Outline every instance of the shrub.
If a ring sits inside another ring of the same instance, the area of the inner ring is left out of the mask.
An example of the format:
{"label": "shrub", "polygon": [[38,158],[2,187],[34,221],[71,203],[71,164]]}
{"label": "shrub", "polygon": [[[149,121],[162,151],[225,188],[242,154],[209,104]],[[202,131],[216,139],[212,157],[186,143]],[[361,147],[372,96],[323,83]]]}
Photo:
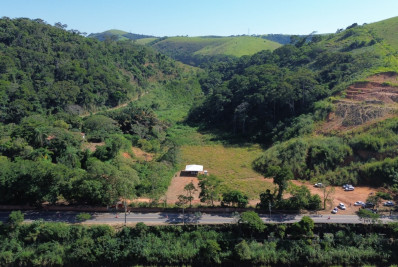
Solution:
{"label": "shrub", "polygon": [[77,215],[76,216],[76,220],[80,222],[87,221],[85,220],[89,220],[93,217],[88,213],[81,213]]}
{"label": "shrub", "polygon": [[222,197],[223,199],[222,204],[225,204],[239,207],[244,208],[248,203],[248,196],[237,190],[233,190],[225,193],[223,193]]}

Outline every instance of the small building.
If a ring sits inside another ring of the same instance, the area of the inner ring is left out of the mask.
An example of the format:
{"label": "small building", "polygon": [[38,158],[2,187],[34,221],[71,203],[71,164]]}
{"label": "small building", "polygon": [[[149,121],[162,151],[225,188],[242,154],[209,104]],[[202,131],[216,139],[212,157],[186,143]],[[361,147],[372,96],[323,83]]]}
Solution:
{"label": "small building", "polygon": [[196,176],[200,173],[201,174],[203,174],[203,166],[201,165],[186,165],[184,172],[187,173],[189,173],[191,175]]}

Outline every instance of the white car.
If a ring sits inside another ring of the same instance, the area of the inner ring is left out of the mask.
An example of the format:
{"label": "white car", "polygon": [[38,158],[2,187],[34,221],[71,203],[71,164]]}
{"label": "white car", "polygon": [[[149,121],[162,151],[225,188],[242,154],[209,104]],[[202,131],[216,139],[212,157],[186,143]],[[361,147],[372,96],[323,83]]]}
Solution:
{"label": "white car", "polygon": [[337,207],[335,207],[331,212],[331,213],[336,214],[338,211]]}
{"label": "white car", "polygon": [[321,183],[317,183],[313,186],[316,187],[321,188],[325,186]]}
{"label": "white car", "polygon": [[385,206],[394,206],[394,202],[390,201],[388,201],[382,204]]}
{"label": "white car", "polygon": [[355,188],[351,185],[347,185],[349,186],[345,187],[344,191],[353,191],[354,189]]}
{"label": "white car", "polygon": [[340,210],[345,210],[346,208],[344,204],[343,203],[339,203],[338,208],[342,209]]}
{"label": "white car", "polygon": [[361,201],[356,201],[354,204],[354,206],[361,206],[365,205],[365,203]]}

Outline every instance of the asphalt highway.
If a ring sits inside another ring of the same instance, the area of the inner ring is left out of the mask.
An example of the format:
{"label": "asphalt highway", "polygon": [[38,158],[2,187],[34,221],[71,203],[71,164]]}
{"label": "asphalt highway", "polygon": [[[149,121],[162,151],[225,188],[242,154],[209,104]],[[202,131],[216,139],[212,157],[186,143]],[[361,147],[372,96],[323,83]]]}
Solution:
{"label": "asphalt highway", "polygon": [[[140,222],[148,224],[181,224],[185,223],[194,224],[217,224],[234,223],[238,220],[237,216],[231,213],[208,214],[204,213],[194,213],[186,214],[172,212],[148,213],[127,213],[125,218],[124,212],[111,212],[107,213],[90,213],[93,218],[84,222],[90,224],[124,224],[126,219],[127,224],[134,224]],[[32,222],[40,219],[44,221],[73,223],[77,223],[76,216],[80,212],[50,211],[23,211],[26,222]],[[370,223],[359,219],[358,215],[346,215],[333,214],[329,215],[308,215],[313,219],[315,223]],[[264,222],[271,223],[293,223],[301,220],[304,215],[277,214],[271,216],[271,220],[268,215],[259,215]],[[398,216],[380,218],[383,223],[398,221]],[[0,221],[6,222],[10,212],[0,212]]]}

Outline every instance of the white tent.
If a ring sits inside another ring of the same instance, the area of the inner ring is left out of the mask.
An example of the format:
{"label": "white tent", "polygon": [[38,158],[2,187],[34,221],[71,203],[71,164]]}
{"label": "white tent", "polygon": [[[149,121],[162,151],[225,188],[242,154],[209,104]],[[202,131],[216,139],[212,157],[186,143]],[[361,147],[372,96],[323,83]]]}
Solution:
{"label": "white tent", "polygon": [[185,171],[190,172],[202,172],[203,170],[203,166],[201,165],[186,165]]}

